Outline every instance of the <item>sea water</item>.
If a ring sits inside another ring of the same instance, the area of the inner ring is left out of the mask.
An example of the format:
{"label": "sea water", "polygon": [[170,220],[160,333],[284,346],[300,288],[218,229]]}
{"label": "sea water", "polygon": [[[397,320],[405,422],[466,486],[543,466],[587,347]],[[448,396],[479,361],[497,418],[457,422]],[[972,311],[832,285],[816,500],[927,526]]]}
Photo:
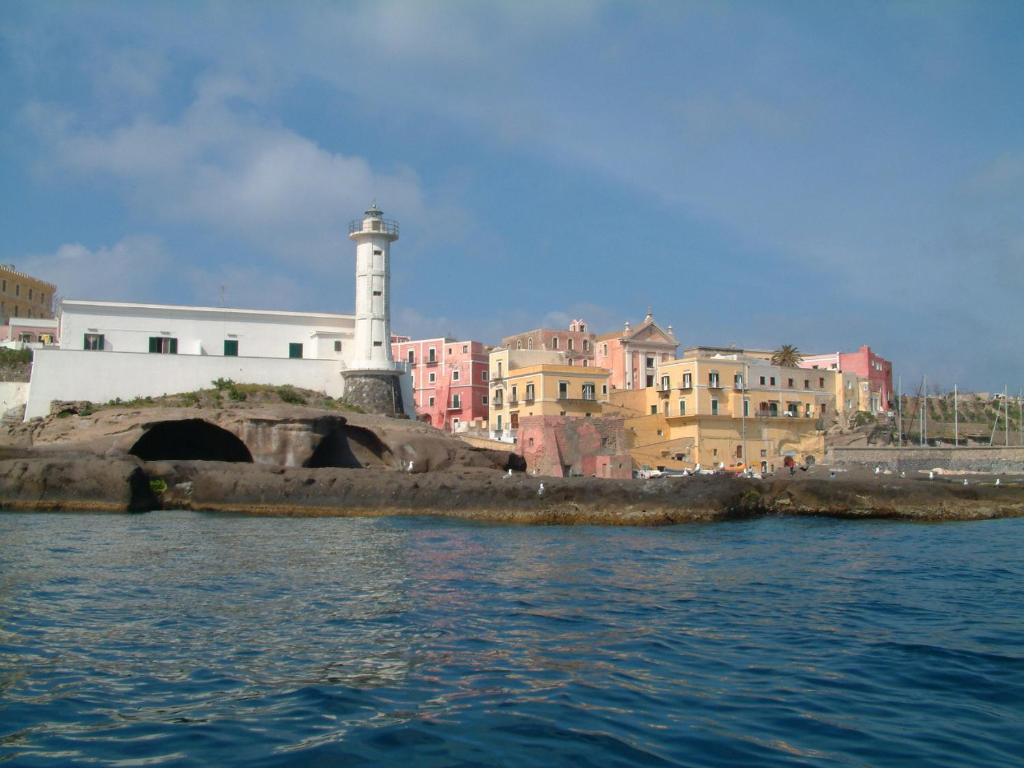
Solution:
{"label": "sea water", "polygon": [[935,525],[780,518],[659,528],[531,527],[468,524],[432,519],[289,519],[166,512],[141,515],[0,514],[0,765],[242,765],[571,766],[688,765],[996,766],[1024,764],[1024,519]]}

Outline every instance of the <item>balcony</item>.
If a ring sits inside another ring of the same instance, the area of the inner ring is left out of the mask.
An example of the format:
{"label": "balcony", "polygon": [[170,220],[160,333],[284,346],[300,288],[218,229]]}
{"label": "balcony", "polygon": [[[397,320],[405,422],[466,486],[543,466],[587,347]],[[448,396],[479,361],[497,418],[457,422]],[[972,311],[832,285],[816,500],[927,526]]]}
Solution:
{"label": "balcony", "polygon": [[354,234],[363,233],[379,233],[391,236],[397,239],[399,235],[399,224],[395,220],[371,217],[363,219],[358,219],[354,220],[349,223],[348,232],[350,236]]}
{"label": "balcony", "polygon": [[535,398],[532,396],[527,395],[524,399],[524,404],[529,405],[533,404],[535,402]]}
{"label": "balcony", "polygon": [[505,378],[500,374],[493,374],[490,378],[490,382],[499,382],[503,380]]}
{"label": "balcony", "polygon": [[657,392],[660,398],[666,399],[670,396],[671,392],[670,388],[666,389],[658,389]]}
{"label": "balcony", "polygon": [[435,358],[429,358],[426,360],[421,362],[422,365],[431,366],[436,366],[439,361]]}
{"label": "balcony", "polygon": [[451,412],[454,411],[459,411],[463,410],[463,406],[461,404],[457,405],[454,405],[454,404],[447,407],[447,411]]}
{"label": "balcony", "polygon": [[519,399],[511,399],[508,401],[508,405],[510,408],[514,407],[518,407],[519,403]]}

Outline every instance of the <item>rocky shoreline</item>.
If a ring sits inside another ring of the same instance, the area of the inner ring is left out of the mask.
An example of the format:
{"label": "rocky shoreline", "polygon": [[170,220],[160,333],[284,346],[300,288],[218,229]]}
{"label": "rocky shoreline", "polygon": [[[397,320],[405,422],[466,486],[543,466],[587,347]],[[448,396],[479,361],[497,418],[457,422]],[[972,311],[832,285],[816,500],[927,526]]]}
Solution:
{"label": "rocky shoreline", "polygon": [[[295,407],[267,406],[255,408],[121,410],[51,419],[10,428],[0,444],[0,511],[145,512],[173,509],[274,516],[362,516],[417,515],[501,523],[550,524],[657,525],[742,519],[767,515],[810,515],[857,519],[897,519],[928,522],[1024,516],[1024,484],[974,477],[965,486],[962,479],[843,473],[833,476],[826,467],[764,480],[717,476],[624,480],[539,477],[522,472],[521,461],[509,452],[477,450],[449,436],[413,422]],[[250,454],[246,460],[216,460],[241,453]]]}
{"label": "rocky shoreline", "polygon": [[779,514],[860,519],[898,519],[929,522],[1024,516],[1024,488],[1016,485],[963,484],[928,480],[814,478],[755,480],[713,476],[636,481],[616,481],[587,478],[546,478],[475,468],[419,474],[336,468],[285,468],[215,462],[144,462],[138,459],[67,456],[0,459],[0,509],[11,511],[144,512],[170,509],[276,516],[369,516],[416,515],[504,523],[543,524],[658,525],[729,520]]}

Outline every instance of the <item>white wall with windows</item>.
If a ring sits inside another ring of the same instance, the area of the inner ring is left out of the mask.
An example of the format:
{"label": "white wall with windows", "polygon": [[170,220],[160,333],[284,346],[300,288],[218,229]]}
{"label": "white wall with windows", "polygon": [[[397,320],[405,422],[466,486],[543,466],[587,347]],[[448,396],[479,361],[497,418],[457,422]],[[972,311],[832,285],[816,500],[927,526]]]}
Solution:
{"label": "white wall with windows", "polygon": [[[47,415],[52,400],[86,400],[98,402],[192,391],[210,387],[213,380],[224,377],[242,383],[298,386],[338,397],[344,395],[344,381],[340,371],[347,369],[353,349],[354,318],[348,315],[65,300],[62,305],[60,348],[39,350],[35,356],[25,419]],[[406,376],[402,376],[403,396],[408,396],[407,411],[412,411],[412,393]]]}
{"label": "white wall with windows", "polygon": [[65,300],[62,304],[60,342],[61,349],[145,353],[175,350],[175,354],[277,358],[293,358],[301,345],[301,358],[328,359],[346,362],[353,349],[354,318],[349,315],[143,304]]}

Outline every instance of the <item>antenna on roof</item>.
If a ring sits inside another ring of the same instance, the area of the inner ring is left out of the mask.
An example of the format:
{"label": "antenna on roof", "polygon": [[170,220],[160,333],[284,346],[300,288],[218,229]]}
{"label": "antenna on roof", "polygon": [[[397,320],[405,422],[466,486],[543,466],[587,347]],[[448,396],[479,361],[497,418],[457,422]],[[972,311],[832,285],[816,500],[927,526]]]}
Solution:
{"label": "antenna on roof", "polygon": [[220,305],[222,308],[225,307],[225,295],[226,287],[223,283],[219,287]]}

